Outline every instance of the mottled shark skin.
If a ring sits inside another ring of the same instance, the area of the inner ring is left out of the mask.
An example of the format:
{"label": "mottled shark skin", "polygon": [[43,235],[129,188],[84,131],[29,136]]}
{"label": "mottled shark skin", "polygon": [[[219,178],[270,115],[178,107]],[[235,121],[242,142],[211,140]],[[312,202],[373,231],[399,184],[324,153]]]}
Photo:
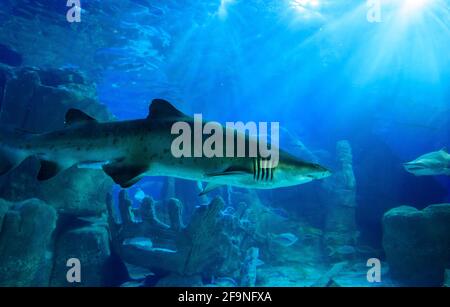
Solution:
{"label": "mottled shark skin", "polygon": [[[202,193],[207,193],[215,187],[222,185],[229,185],[248,188],[268,189],[296,185],[327,177],[331,174],[327,169],[317,164],[300,160],[280,150],[278,166],[269,169],[266,162],[259,157],[174,157],[171,151],[171,145],[177,135],[171,134],[171,127],[176,122],[183,121],[193,126],[193,118],[182,113],[165,100],[155,99],[150,105],[148,117],[144,119],[101,123],[81,111],[74,109],[68,111],[65,119],[66,127],[60,130],[43,134],[31,134],[23,132],[3,130],[0,134],[0,175],[6,173],[18,165],[27,157],[34,156],[40,160],[41,167],[36,179],[44,181],[55,176],[61,171],[73,166],[84,167],[98,166],[118,184],[124,188],[132,186],[144,176],[169,176],[191,180],[204,181],[210,183]],[[247,136],[238,133],[236,138],[245,138],[245,142],[257,142]]]}
{"label": "mottled shark skin", "polygon": [[409,172],[417,176],[424,176],[445,175],[450,176],[450,155],[445,149],[441,149],[441,150],[425,154],[414,160],[410,162],[404,163],[404,168]]}

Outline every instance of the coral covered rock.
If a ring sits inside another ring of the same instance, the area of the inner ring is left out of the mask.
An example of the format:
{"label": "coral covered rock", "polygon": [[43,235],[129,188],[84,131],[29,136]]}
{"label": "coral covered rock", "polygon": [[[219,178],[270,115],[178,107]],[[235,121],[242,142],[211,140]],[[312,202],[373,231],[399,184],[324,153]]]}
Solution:
{"label": "coral covered rock", "polygon": [[[106,271],[112,269],[109,265],[110,250],[109,245],[109,236],[107,228],[95,225],[70,230],[60,235],[57,240],[55,250],[55,262],[50,282],[50,286],[100,286],[107,285],[107,281],[103,278],[108,275]],[[72,258],[79,259],[81,272],[80,276],[81,278],[80,283],[68,283],[66,275],[69,268],[66,266],[67,261]]]}
{"label": "coral covered rock", "polygon": [[446,269],[445,272],[445,278],[443,286],[446,287],[450,287],[450,270],[448,269]]}
{"label": "coral covered rock", "polygon": [[168,273],[180,276],[192,276],[198,274],[212,275],[213,273],[238,272],[240,267],[240,251],[227,232],[221,212],[225,204],[221,198],[215,198],[209,205],[199,207],[194,212],[191,220],[186,227],[182,220],[182,205],[179,200],[171,199],[166,202],[168,225],[157,218],[155,207],[155,202],[148,198],[144,199],[140,209],[143,222],[135,222],[131,220],[129,215],[131,203],[123,190],[119,197],[118,209],[121,213],[122,223],[118,224],[110,217],[110,224],[113,246],[116,252],[125,262],[149,269],[157,274],[167,275]]}
{"label": "coral covered rock", "polygon": [[326,207],[326,212],[324,242],[328,251],[328,254],[332,260],[338,261],[347,260],[351,253],[336,253],[335,251],[343,246],[353,246],[356,242],[357,237],[355,212],[356,208],[356,182],[353,170],[353,159],[352,150],[349,142],[345,140],[337,142],[336,150],[340,168],[333,177],[329,178],[324,184],[328,188],[329,200]]}
{"label": "coral covered rock", "polygon": [[[25,68],[14,70],[3,66],[0,70],[0,87],[3,91],[0,114],[0,124],[12,126],[28,131],[40,133],[54,130],[64,127],[64,113],[70,108],[79,108],[101,121],[113,119],[105,106],[97,102],[94,84],[87,82],[82,74],[74,70],[64,69],[55,69]],[[37,197],[56,208],[58,212],[76,215],[91,215],[98,214],[106,210],[104,199],[106,194],[112,188],[112,180],[101,171],[97,170],[80,170],[76,168],[72,168],[45,182],[38,182],[35,178],[38,171],[39,163],[33,158],[29,158],[20,167],[4,176],[0,177],[0,197],[13,201],[21,201],[33,197]]]}
{"label": "coral covered rock", "polygon": [[392,278],[401,282],[414,285],[442,285],[444,278],[444,273],[446,268],[450,267],[450,204],[439,204],[430,206],[420,211],[410,206],[403,206],[392,209],[385,214],[383,220],[383,245],[390,268]]}
{"label": "coral covered rock", "polygon": [[3,223],[3,220],[5,215],[9,209],[12,204],[10,202],[3,200],[5,199],[0,199],[0,231],[1,231]]}
{"label": "coral covered rock", "polygon": [[52,248],[53,240],[52,235],[56,225],[57,215],[55,210],[47,204],[37,199],[31,199],[11,206],[4,216],[3,223],[0,234],[0,286],[46,286],[48,285],[53,262],[52,261]]}

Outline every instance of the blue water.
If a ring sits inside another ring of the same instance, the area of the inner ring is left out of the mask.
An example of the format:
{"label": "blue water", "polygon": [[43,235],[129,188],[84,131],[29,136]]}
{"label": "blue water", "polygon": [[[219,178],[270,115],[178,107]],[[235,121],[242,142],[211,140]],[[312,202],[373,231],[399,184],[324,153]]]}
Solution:
{"label": "blue water", "polygon": [[[149,63],[139,63],[137,71],[108,70],[103,72],[99,85],[99,100],[106,102],[119,118],[138,118],[145,115],[148,102],[152,97],[166,97],[187,114],[201,113],[207,118],[222,121],[275,121],[298,137],[308,147],[329,152],[320,161],[332,167],[336,140],[347,139],[352,143],[358,188],[360,223],[370,236],[379,237],[379,219],[386,209],[397,204],[410,204],[419,207],[450,200],[450,182],[448,177],[420,178],[406,173],[401,166],[402,162],[409,161],[424,153],[444,148],[449,144],[450,58],[450,23],[448,5],[445,1],[433,1],[422,8],[405,13],[393,4],[382,7],[382,23],[369,23],[366,18],[368,10],[365,1],[321,1],[317,7],[305,5],[305,10],[300,9],[302,1],[221,1],[201,1],[196,4],[179,2],[175,5],[154,5],[165,12],[164,19],[160,16],[136,15],[130,21],[126,12],[116,25],[118,29],[134,24],[136,30],[147,31],[148,27],[164,36],[151,41],[140,39],[128,41],[122,46],[104,46],[116,59],[135,62],[135,56],[146,51],[153,54]],[[281,137],[281,145],[289,149],[290,143]]]}
{"label": "blue water", "polygon": [[[176,1],[128,0],[112,1],[90,0],[81,2],[81,23],[68,23],[65,19],[67,7],[56,1],[36,1],[34,14],[38,26],[16,29],[22,36],[2,32],[1,41],[24,53],[24,66],[71,67],[81,71],[96,84],[98,100],[106,105],[118,120],[147,117],[149,102],[155,98],[165,98],[186,114],[202,113],[204,118],[222,122],[230,121],[279,122],[282,128],[280,147],[299,154],[298,141],[302,142],[317,158],[319,162],[332,170],[340,167],[336,157],[336,142],[348,139],[353,151],[353,167],[356,179],[357,224],[364,243],[377,247],[381,246],[381,218],[388,209],[402,205],[423,208],[431,204],[450,202],[450,176],[417,177],[405,171],[402,164],[423,154],[450,147],[450,9],[447,1],[381,0],[381,22],[369,22],[367,16],[369,9],[365,0],[224,0]],[[276,199],[278,195],[299,191],[305,192],[291,203],[275,202],[271,204],[300,217],[306,203],[314,202],[320,182],[269,192],[257,192],[265,199]],[[34,6],[26,1],[5,1],[0,21],[11,20],[9,15],[33,20],[20,9]],[[164,178],[146,178],[130,190],[132,196],[139,187],[157,200],[160,196]]]}

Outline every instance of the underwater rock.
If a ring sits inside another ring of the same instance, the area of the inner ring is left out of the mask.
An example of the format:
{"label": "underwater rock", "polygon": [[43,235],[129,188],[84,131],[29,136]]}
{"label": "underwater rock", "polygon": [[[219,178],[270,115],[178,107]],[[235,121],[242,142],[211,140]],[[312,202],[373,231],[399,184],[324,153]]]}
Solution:
{"label": "underwater rock", "polygon": [[3,220],[5,215],[9,209],[11,207],[12,203],[8,202],[3,199],[0,199],[0,231],[1,231],[3,223]]}
{"label": "underwater rock", "polygon": [[163,199],[169,199],[175,197],[175,181],[176,179],[172,177],[166,177],[164,181],[164,184],[162,188],[161,194],[163,195]]}
{"label": "underwater rock", "polygon": [[358,234],[357,231],[355,213],[357,204],[356,201],[356,182],[353,170],[352,161],[352,151],[349,141],[343,140],[338,142],[336,146],[337,158],[340,164],[340,169],[328,180],[324,184],[328,191],[329,200],[326,206],[326,212],[324,238],[326,248],[329,252],[328,255],[332,260],[341,261],[353,256],[353,253],[336,253],[335,251],[344,246],[353,246],[356,242]]}
{"label": "underwater rock", "polygon": [[[161,197],[164,202],[172,198],[178,199],[183,205],[183,213],[185,218],[189,219],[192,215],[195,208],[199,203],[199,198],[198,183],[194,181],[180,179],[171,177],[166,177],[164,181],[161,192]],[[203,203],[209,203],[209,201]]]}
{"label": "underwater rock", "polygon": [[[112,120],[113,118],[105,106],[99,103],[96,99],[96,90],[95,85],[84,80],[80,73],[74,70],[60,70],[50,69],[46,70],[35,67],[27,67],[14,71],[13,75],[6,82],[4,99],[0,116],[0,123],[11,125],[28,131],[39,132],[52,131],[64,127],[64,119],[66,111],[70,108],[76,108],[80,109],[101,121]],[[59,76],[54,71],[62,71],[61,75],[52,80],[52,75]],[[47,85],[42,82],[46,82],[54,85]]]}
{"label": "underwater rock", "polygon": [[38,182],[35,177],[39,167],[39,162],[33,158],[29,158],[19,168],[0,178],[0,196],[8,200],[16,202],[24,200],[28,198],[35,197],[41,199],[53,207],[60,213],[68,214],[78,216],[84,216],[99,215],[106,211],[105,198],[106,193],[111,190],[112,184],[111,180],[99,171],[93,170],[73,168],[60,174],[53,179],[42,182]]}
{"label": "underwater rock", "polygon": [[256,283],[257,271],[258,262],[259,258],[259,249],[255,247],[251,248],[247,250],[247,255],[242,265],[241,272],[241,284],[239,285],[246,287],[254,287]]}
{"label": "underwater rock", "polygon": [[237,282],[233,278],[229,277],[218,277],[213,279],[211,284],[207,284],[206,286],[215,287],[235,287],[239,286]]}
{"label": "underwater rock", "polygon": [[295,235],[291,233],[283,233],[281,234],[271,234],[270,237],[271,242],[272,242],[281,246],[285,247],[289,247],[293,245],[298,241],[298,237]]}
{"label": "underwater rock", "polygon": [[255,232],[255,236],[260,238],[261,243],[266,240],[267,233],[281,233],[286,232],[286,227],[290,222],[286,219],[289,217],[279,213],[268,207],[264,204],[258,193],[254,190],[237,190],[228,191],[230,201],[228,202],[231,204],[237,204],[236,209],[236,213],[240,218],[241,224],[247,226],[247,231]]}
{"label": "underwater rock", "polygon": [[[103,286],[108,285],[104,278],[109,270],[114,268],[108,267],[110,254],[109,237],[107,228],[99,226],[88,226],[86,227],[73,229],[63,233],[58,237],[55,247],[55,261],[50,282],[50,286],[62,287],[63,286]],[[66,266],[67,260],[72,258],[76,258],[80,260],[81,270],[81,282],[69,283],[66,278],[68,267]]]}
{"label": "underwater rock", "polygon": [[445,272],[444,284],[442,285],[445,287],[450,287],[450,269],[446,269]]}
{"label": "underwater rock", "polygon": [[317,287],[327,287],[336,286],[335,283],[334,278],[340,274],[349,264],[347,264],[349,263],[344,261],[344,262],[335,263],[331,268],[316,281],[310,286]]}
{"label": "underwater rock", "polygon": [[[117,254],[127,263],[146,268],[158,275],[175,274],[179,276],[192,276],[201,273],[205,275],[221,272],[220,276],[224,276],[228,273],[238,271],[240,266],[239,250],[225,233],[221,212],[225,202],[220,198],[216,198],[207,206],[201,206],[194,211],[191,221],[185,227],[181,219],[182,203],[176,199],[171,199],[166,203],[168,211],[170,225],[163,223],[156,217],[155,202],[148,197],[143,200],[141,208],[142,221],[133,223],[125,221],[120,225],[110,218],[110,225],[113,247]],[[151,247],[145,248],[124,243],[137,238],[146,238],[152,242]],[[123,202],[127,199],[126,192],[122,191],[119,200]],[[119,208],[123,206],[119,202]]]}
{"label": "underwater rock", "polygon": [[13,72],[10,67],[0,64],[0,111],[3,101],[4,97],[4,93],[7,81],[8,80],[12,78],[13,74]]}
{"label": "underwater rock", "polygon": [[153,223],[157,225],[162,228],[168,229],[170,226],[164,223],[159,220],[156,213],[155,204],[154,200],[148,197],[145,197],[141,204],[140,210],[142,218],[142,220],[148,222]]}
{"label": "underwater rock", "polygon": [[157,282],[156,287],[199,287],[203,286],[202,279],[200,275],[188,276],[182,276],[175,274],[171,274],[167,276],[162,278]]}
{"label": "underwater rock", "polygon": [[3,223],[0,234],[0,286],[48,286],[53,263],[52,247],[53,243],[52,235],[56,227],[57,215],[55,209],[42,201],[37,199],[30,199],[20,203],[12,204],[4,216]]}
{"label": "underwater rock", "polygon": [[106,211],[105,196],[112,188],[113,183],[111,179],[104,175],[102,171],[96,170],[73,168],[59,175],[54,179],[42,182],[38,186],[37,195],[55,208],[60,213],[82,216],[98,215]]}
{"label": "underwater rock", "polygon": [[137,266],[131,264],[125,263],[126,269],[127,269],[128,277],[133,281],[141,281],[145,279],[146,277],[155,275],[154,274],[154,273],[149,270],[148,269]]}
{"label": "underwater rock", "polygon": [[10,47],[6,45],[0,43],[0,63],[3,63],[12,66],[19,66],[23,63],[23,59],[21,54]]}
{"label": "underwater rock", "polygon": [[444,281],[444,273],[446,268],[450,267],[450,239],[449,235],[450,229],[450,204],[439,204],[432,205],[420,211],[415,208],[407,206],[402,206],[390,210],[383,216],[383,245],[390,270],[391,277],[400,282],[410,285],[442,285]]}
{"label": "underwater rock", "polygon": [[85,84],[85,77],[79,72],[72,69],[67,69],[52,68],[39,70],[37,72],[39,75],[41,84],[47,86],[56,87],[61,85],[72,84]]}
{"label": "underwater rock", "polygon": [[119,193],[119,200],[118,205],[119,215],[121,219],[122,224],[128,224],[133,222],[132,219],[131,212],[132,202],[129,198],[128,195],[125,190],[121,190]]}
{"label": "underwater rock", "polygon": [[168,202],[168,211],[171,227],[173,230],[177,231],[181,231],[181,230],[186,227],[183,225],[182,214],[182,207],[183,209],[181,202],[177,199],[171,198]]}
{"label": "underwater rock", "polygon": [[[83,110],[102,121],[113,119],[105,106],[96,101],[94,84],[86,81],[81,74],[73,70],[63,69],[42,69],[34,67],[28,67],[12,71],[7,71],[3,99],[0,112],[0,123],[33,132],[46,132],[64,127],[65,112],[70,108],[78,108]],[[14,202],[36,197],[55,207],[58,212],[76,215],[97,215],[105,211],[105,196],[112,186],[112,180],[101,171],[72,168],[46,182],[38,182],[35,178],[39,165],[38,161],[34,158],[29,158],[17,169],[12,171],[4,176],[0,177],[0,197]]]}

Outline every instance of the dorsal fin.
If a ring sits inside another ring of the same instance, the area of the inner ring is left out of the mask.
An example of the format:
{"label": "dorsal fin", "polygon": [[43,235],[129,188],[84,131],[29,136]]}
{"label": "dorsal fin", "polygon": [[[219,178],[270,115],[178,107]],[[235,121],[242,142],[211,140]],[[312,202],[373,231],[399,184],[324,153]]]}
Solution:
{"label": "dorsal fin", "polygon": [[65,124],[68,125],[72,125],[77,123],[90,122],[95,121],[97,120],[82,111],[77,109],[72,108],[68,110],[65,116]]}
{"label": "dorsal fin", "polygon": [[180,117],[187,117],[186,115],[174,107],[172,104],[165,100],[161,99],[154,99],[151,103],[149,109],[149,114],[147,118],[150,119],[173,118]]}

